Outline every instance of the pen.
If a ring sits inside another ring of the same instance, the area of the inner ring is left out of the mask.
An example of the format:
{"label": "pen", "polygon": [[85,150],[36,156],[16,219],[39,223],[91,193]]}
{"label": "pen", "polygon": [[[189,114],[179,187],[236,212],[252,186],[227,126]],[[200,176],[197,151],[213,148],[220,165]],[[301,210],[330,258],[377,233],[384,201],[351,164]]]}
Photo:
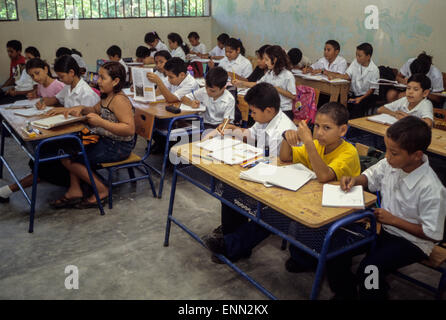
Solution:
{"label": "pen", "polygon": [[221,131],[224,133],[225,128],[229,122],[230,119],[229,118],[225,118],[223,122],[223,125]]}

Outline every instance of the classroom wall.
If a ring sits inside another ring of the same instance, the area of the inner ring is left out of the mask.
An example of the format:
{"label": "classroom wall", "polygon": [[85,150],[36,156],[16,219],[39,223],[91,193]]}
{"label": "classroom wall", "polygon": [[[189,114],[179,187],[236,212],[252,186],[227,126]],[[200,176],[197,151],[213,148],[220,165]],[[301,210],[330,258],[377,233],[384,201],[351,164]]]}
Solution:
{"label": "classroom wall", "polygon": [[7,40],[16,39],[21,41],[24,49],[28,46],[34,46],[38,48],[43,58],[53,62],[56,49],[61,46],[77,49],[82,52],[84,58],[89,67],[96,69],[96,58],[107,58],[105,51],[110,45],[117,44],[123,51],[123,57],[134,57],[137,46],[144,45],[144,34],[155,29],[166,44],[167,42],[167,34],[171,32],[178,32],[188,44],[187,36],[190,31],[198,31],[202,42],[209,48],[214,41],[211,32],[211,17],[189,18],[167,18],[100,20],[80,20],[78,30],[65,30],[65,21],[37,21],[37,17],[34,0],[17,0],[19,16],[19,22],[0,22],[0,64],[1,68],[0,75],[0,82],[3,83],[9,75],[9,60],[6,50]]}
{"label": "classroom wall", "polygon": [[[324,43],[329,39],[337,39],[341,45],[341,54],[349,61],[354,60],[356,46],[363,42],[370,42],[375,48],[374,61],[380,65],[388,65],[399,68],[409,58],[417,55],[424,50],[434,56],[434,64],[446,73],[446,43],[444,35],[446,25],[444,15],[446,11],[446,0],[282,0],[225,0],[227,1],[212,1],[213,35],[215,39],[222,31],[242,40],[247,50],[248,55],[254,55],[255,50],[263,44],[279,44],[287,48],[298,47],[313,61],[322,56]],[[367,30],[363,24],[367,15],[363,12],[368,5],[376,5],[379,10],[379,30]]]}

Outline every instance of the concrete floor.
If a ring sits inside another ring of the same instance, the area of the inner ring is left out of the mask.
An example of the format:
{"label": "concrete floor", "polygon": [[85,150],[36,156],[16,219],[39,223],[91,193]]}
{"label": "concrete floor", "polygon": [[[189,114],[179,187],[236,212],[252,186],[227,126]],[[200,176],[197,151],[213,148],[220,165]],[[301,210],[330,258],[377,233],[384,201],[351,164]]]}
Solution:
{"label": "concrete floor", "polygon": [[[267,299],[257,289],[225,265],[214,264],[210,258],[210,253],[176,226],[172,227],[169,247],[163,247],[166,218],[170,193],[171,174],[166,179],[163,199],[153,199],[148,182],[140,181],[134,186],[128,184],[117,188],[114,194],[114,208],[106,211],[106,216],[100,216],[98,209],[78,210],[52,210],[46,202],[65,193],[63,189],[46,183],[39,184],[38,199],[34,234],[28,234],[28,206],[22,195],[18,193],[13,195],[9,204],[0,204],[0,299],[223,299]],[[284,263],[289,256],[288,252],[279,250],[281,241],[278,237],[270,237],[255,249],[250,259],[241,261],[237,264],[280,299],[309,299],[314,273],[291,274],[285,270]],[[185,181],[179,181],[177,188],[174,215],[187,223],[200,237],[219,225],[220,202]],[[392,288],[390,294],[391,299],[434,299],[432,294],[405,281],[391,276],[389,282]],[[13,160],[15,169],[23,175],[29,172],[24,154],[9,137],[6,152],[8,159]],[[405,267],[405,272],[435,284],[439,277],[438,273],[419,265]],[[64,283],[67,276],[64,271],[67,265],[76,265],[79,271],[79,290],[66,290]],[[320,299],[329,299],[332,295],[325,281],[320,291]],[[0,186],[11,182],[11,178],[6,171]],[[141,151],[145,144],[138,143],[137,152]],[[155,174],[154,180],[157,187],[160,179]],[[356,265],[361,258],[357,256]]]}

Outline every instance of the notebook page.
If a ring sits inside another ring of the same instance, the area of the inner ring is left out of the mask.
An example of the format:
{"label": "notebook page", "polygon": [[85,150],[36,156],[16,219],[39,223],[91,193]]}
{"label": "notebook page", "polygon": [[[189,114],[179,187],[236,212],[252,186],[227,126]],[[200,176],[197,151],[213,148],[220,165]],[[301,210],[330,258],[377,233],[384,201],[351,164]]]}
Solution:
{"label": "notebook page", "polygon": [[312,174],[306,171],[302,170],[297,170],[292,168],[282,167],[278,167],[277,172],[266,180],[269,183],[292,191],[296,191],[308,182],[312,178]]}
{"label": "notebook page", "polygon": [[200,142],[195,145],[199,147],[212,152],[229,147],[231,147],[234,145],[242,143],[240,140],[229,138],[231,137],[224,137],[218,136],[211,139]]}
{"label": "notebook page", "polygon": [[390,115],[386,114],[378,114],[380,115],[375,115],[367,118],[368,120],[384,124],[388,124],[391,125],[398,121],[398,119]]}
{"label": "notebook page", "polygon": [[183,111],[201,112],[207,111],[206,110],[206,106],[202,104],[197,108],[193,108],[189,106],[182,103],[180,106],[180,109]]}
{"label": "notebook page", "polygon": [[348,193],[342,190],[339,185],[324,184],[323,189],[322,202],[322,206],[333,207],[343,207],[364,208],[363,186],[354,186]]}

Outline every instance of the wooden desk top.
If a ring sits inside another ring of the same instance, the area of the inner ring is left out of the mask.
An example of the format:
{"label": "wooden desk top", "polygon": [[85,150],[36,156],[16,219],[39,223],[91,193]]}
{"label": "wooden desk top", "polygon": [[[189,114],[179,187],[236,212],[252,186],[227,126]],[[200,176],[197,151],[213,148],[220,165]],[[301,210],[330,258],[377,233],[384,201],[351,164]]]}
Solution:
{"label": "wooden desk top", "polygon": [[81,122],[69,124],[51,129],[48,130],[36,127],[33,127],[41,131],[43,133],[31,139],[22,129],[22,128],[26,127],[27,123],[36,120],[41,119],[47,116],[29,117],[24,117],[19,115],[15,115],[13,109],[1,109],[0,112],[3,118],[21,138],[25,141],[35,141],[40,140],[51,137],[63,135],[80,131],[85,128],[85,124]]}
{"label": "wooden desk top", "polygon": [[[197,167],[209,174],[244,193],[292,219],[312,228],[317,228],[339,219],[358,210],[356,209],[342,208],[322,207],[322,192],[323,184],[313,180],[309,182],[296,192],[277,187],[266,188],[261,184],[240,179],[239,176],[240,172],[246,170],[237,165],[232,166],[192,156],[197,155],[206,156],[209,152],[194,145],[197,143],[191,143],[172,147],[171,151],[185,159]],[[376,200],[376,196],[370,193],[366,192],[364,194],[366,206],[372,205]]]}
{"label": "wooden desk top", "polygon": [[[360,118],[349,120],[349,124],[353,127],[373,133],[377,135],[384,136],[386,131],[389,126],[371,121],[366,119],[368,117]],[[446,131],[434,128],[432,130],[432,140],[428,150],[430,152],[446,157]]]}
{"label": "wooden desk top", "polygon": [[305,81],[311,82],[313,83],[317,83],[321,85],[322,86],[326,85],[331,86],[342,86],[340,87],[346,86],[350,87],[350,83],[349,81],[335,82],[325,81],[313,79],[305,78],[304,79],[303,75],[293,74],[296,80],[300,81],[298,82]]}

